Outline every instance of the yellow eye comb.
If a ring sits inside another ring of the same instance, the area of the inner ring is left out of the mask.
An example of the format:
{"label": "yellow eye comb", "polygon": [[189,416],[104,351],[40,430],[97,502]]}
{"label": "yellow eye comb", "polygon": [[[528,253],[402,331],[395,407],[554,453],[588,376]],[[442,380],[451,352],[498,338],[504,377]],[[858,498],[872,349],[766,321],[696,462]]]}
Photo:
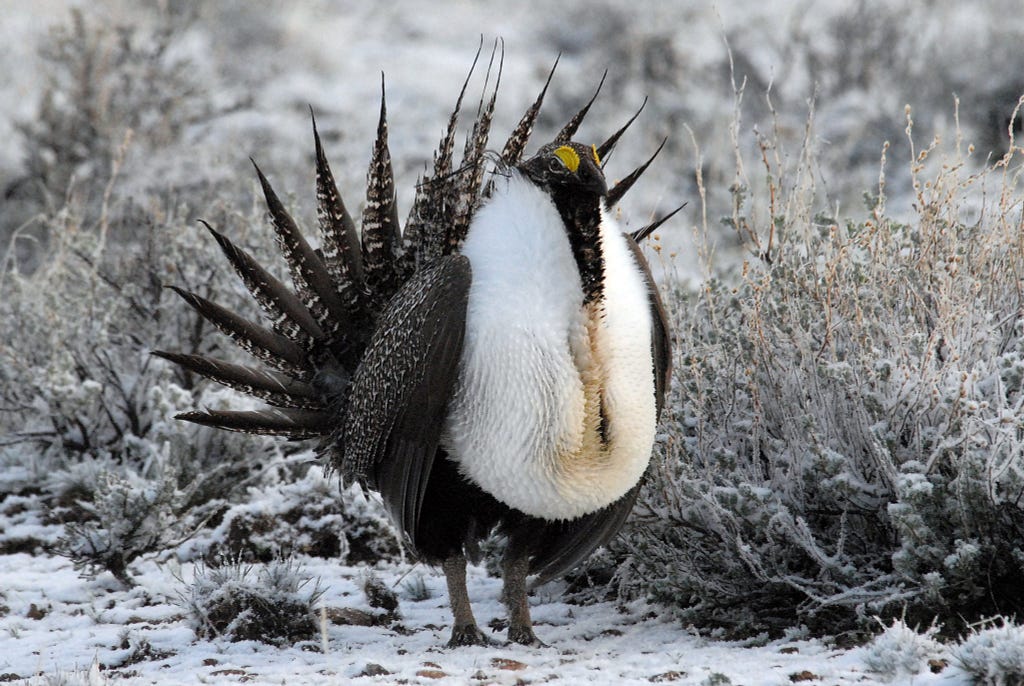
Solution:
{"label": "yellow eye comb", "polygon": [[553,154],[558,157],[568,170],[574,173],[578,170],[580,163],[580,159],[578,154],[571,146],[561,146],[555,150]]}

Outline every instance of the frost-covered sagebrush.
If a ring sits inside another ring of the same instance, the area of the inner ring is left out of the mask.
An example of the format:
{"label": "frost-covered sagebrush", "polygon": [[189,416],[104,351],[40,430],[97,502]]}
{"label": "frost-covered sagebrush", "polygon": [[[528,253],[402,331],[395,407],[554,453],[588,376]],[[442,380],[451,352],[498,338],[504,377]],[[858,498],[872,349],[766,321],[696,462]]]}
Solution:
{"label": "frost-covered sagebrush", "polygon": [[323,592],[318,581],[306,576],[295,560],[277,560],[265,565],[246,565],[235,562],[214,566],[199,566],[193,580],[180,594],[180,603],[185,609],[194,630],[200,638],[211,639],[221,637],[234,641],[250,640],[285,645],[316,638],[320,629],[315,610]]}
{"label": "frost-covered sagebrush", "polygon": [[[170,282],[236,310],[245,289],[221,262],[197,221],[197,212],[262,259],[271,245],[260,237],[263,213],[235,209],[241,181],[228,193],[215,169],[204,170],[211,180],[155,173],[151,168],[183,157],[178,150],[189,146],[190,125],[215,110],[181,58],[182,31],[166,17],[146,31],[126,27],[118,32],[76,11],[69,29],[57,31],[44,49],[47,91],[37,119],[23,127],[26,178],[40,190],[34,221],[0,250],[0,328],[9,333],[0,339],[0,466],[7,474],[0,495],[27,494],[46,507],[45,520],[66,525],[57,550],[91,573],[106,570],[130,584],[130,564],[140,555],[165,551],[206,527],[217,527],[226,511],[242,503],[261,485],[285,486],[308,471],[294,468],[288,454],[302,449],[261,439],[200,428],[174,419],[176,414],[199,405],[216,409],[231,399],[150,354],[162,346],[239,361],[239,355],[163,285]],[[339,497],[333,495],[337,522],[327,517],[305,529],[324,531],[339,523],[349,528],[333,537],[354,540],[380,524],[381,517],[364,503],[354,503],[342,517]],[[289,504],[292,513],[311,513],[329,497],[324,483],[317,489],[292,491]],[[12,219],[13,207],[0,204],[0,227]],[[30,260],[19,247],[38,239]],[[394,554],[381,537],[377,556]]]}
{"label": "frost-covered sagebrush", "polygon": [[99,570],[109,570],[122,584],[131,585],[132,580],[127,568],[129,563],[142,554],[170,546],[183,532],[182,510],[185,497],[175,486],[173,479],[163,479],[149,483],[138,479],[130,480],[108,471],[101,473],[92,493],[91,502],[80,502],[88,517],[82,521],[73,521],[67,525],[65,534],[56,545],[57,552],[73,560],[78,567],[87,568],[91,574]]}
{"label": "frost-covered sagebrush", "polygon": [[311,464],[296,470],[300,475],[286,473],[283,479],[266,479],[266,486],[248,489],[243,501],[229,507],[215,528],[200,537],[197,544],[205,555],[227,555],[243,559],[266,562],[286,554],[302,554],[334,559],[347,564],[374,563],[401,557],[400,539],[378,503],[368,500],[357,484],[340,490],[337,481],[326,476],[319,465]]}
{"label": "frost-covered sagebrush", "polygon": [[740,631],[783,627],[799,621],[832,632],[873,614],[904,616],[920,624],[1024,610],[1024,498],[1024,299],[1018,281],[1024,270],[1024,233],[1021,229],[1020,149],[973,177],[955,152],[929,167],[942,153],[934,148],[914,153],[911,175],[916,192],[917,215],[903,223],[885,214],[883,181],[865,220],[847,221],[815,213],[814,166],[805,151],[794,172],[778,161],[784,158],[765,140],[763,161],[768,173],[770,217],[747,216],[740,201],[730,222],[756,242],[755,256],[736,278],[709,279],[697,293],[675,292],[671,300],[678,335],[673,398],[663,419],[663,454],[642,503],[641,516],[623,547],[629,557],[622,576],[625,587],[678,608],[687,619]]}
{"label": "frost-covered sagebrush", "polygon": [[959,666],[971,676],[973,683],[982,686],[1009,686],[1024,683],[1024,627],[1011,620],[1000,617],[972,630],[953,651],[954,658]]}
{"label": "frost-covered sagebrush", "polygon": [[903,678],[917,674],[927,669],[929,660],[938,660],[944,652],[942,645],[936,640],[937,627],[929,627],[921,631],[908,625],[902,620],[896,619],[871,641],[866,650],[865,663],[868,668],[888,679]]}

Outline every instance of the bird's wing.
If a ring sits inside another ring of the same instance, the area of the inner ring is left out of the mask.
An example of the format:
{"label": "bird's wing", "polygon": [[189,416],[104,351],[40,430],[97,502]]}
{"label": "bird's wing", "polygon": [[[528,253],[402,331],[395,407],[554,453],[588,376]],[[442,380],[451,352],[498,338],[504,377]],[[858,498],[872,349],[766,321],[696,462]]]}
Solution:
{"label": "bird's wing", "polygon": [[458,254],[441,257],[415,274],[390,300],[353,378],[342,439],[343,457],[340,465],[343,475],[361,480],[379,492],[390,515],[410,540],[414,538],[423,497],[443,427],[447,405],[457,377],[463,342],[471,270],[468,259]]}
{"label": "bird's wing", "polygon": [[[556,525],[549,525],[543,540],[534,548],[536,552],[531,561],[531,573],[539,575],[534,584],[539,585],[570,570],[599,547],[611,540],[624,524],[635,503],[644,479],[639,482],[619,500],[594,513]],[[627,233],[626,240],[646,281],[652,324],[652,350],[656,407],[660,416],[671,373],[671,339],[666,312],[657,286],[637,243]]]}

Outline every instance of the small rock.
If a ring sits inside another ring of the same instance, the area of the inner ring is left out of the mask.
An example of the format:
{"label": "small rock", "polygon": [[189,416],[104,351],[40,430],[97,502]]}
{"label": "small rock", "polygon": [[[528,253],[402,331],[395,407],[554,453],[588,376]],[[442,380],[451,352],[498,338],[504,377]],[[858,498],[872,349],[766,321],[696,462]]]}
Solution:
{"label": "small rock", "polygon": [[383,610],[390,615],[397,614],[399,603],[397,595],[394,591],[389,588],[378,578],[372,575],[367,577],[363,585],[363,590],[370,606],[376,608]]}
{"label": "small rock", "polygon": [[948,665],[948,661],[944,659],[930,659],[928,663],[931,673],[937,674],[943,671]]}
{"label": "small rock", "polygon": [[794,683],[798,682],[807,681],[820,680],[819,676],[807,670],[789,675],[789,679]]}
{"label": "small rock", "polygon": [[416,676],[433,679],[439,679],[444,678],[448,676],[444,671],[433,669],[423,669],[416,672]]}
{"label": "small rock", "polygon": [[32,603],[29,609],[26,614],[26,618],[38,621],[44,618],[48,614],[48,610],[40,609],[36,604]]}
{"label": "small rock", "polygon": [[218,664],[219,664],[218,660],[214,658],[207,658],[202,661],[203,666],[214,666]]}
{"label": "small rock", "polygon": [[400,623],[394,623],[388,628],[392,631],[399,635],[406,636],[413,635],[411,634],[416,633],[411,629]]}
{"label": "small rock", "polygon": [[660,683],[676,681],[685,676],[687,674],[672,670],[671,670],[666,672],[649,677],[649,681],[653,683]]}
{"label": "small rock", "polygon": [[354,608],[326,608],[325,613],[328,621],[336,625],[373,626],[377,624],[377,619],[374,614]]}
{"label": "small rock", "polygon": [[491,659],[491,666],[497,669],[512,671],[520,671],[527,668],[527,664],[514,660],[500,657],[496,657]]}
{"label": "small rock", "polygon": [[365,676],[370,677],[386,675],[390,675],[392,673],[381,665],[374,663],[367,663],[361,673],[357,675],[361,677]]}
{"label": "small rock", "polygon": [[779,653],[784,654],[794,654],[799,653],[799,648],[792,646],[786,646],[788,647],[783,647],[779,649]]}

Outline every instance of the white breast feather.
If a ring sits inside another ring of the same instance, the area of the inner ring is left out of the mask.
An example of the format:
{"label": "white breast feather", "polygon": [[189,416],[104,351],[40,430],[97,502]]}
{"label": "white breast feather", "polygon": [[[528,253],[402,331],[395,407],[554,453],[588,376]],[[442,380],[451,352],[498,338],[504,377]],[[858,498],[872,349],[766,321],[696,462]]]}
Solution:
{"label": "white breast feather", "polygon": [[[472,270],[464,349],[456,392],[451,403],[445,434],[446,447],[464,475],[503,503],[534,516],[550,519],[573,519],[611,504],[636,484],[649,462],[655,428],[650,312],[645,282],[618,227],[610,217],[604,217],[601,234],[605,266],[605,298],[603,315],[588,340],[581,281],[562,222],[548,194],[515,174],[497,183],[492,199],[477,212],[461,252],[470,259]],[[585,404],[580,349],[591,351],[603,377],[603,401],[608,420],[608,446],[594,454],[584,450]]]}

